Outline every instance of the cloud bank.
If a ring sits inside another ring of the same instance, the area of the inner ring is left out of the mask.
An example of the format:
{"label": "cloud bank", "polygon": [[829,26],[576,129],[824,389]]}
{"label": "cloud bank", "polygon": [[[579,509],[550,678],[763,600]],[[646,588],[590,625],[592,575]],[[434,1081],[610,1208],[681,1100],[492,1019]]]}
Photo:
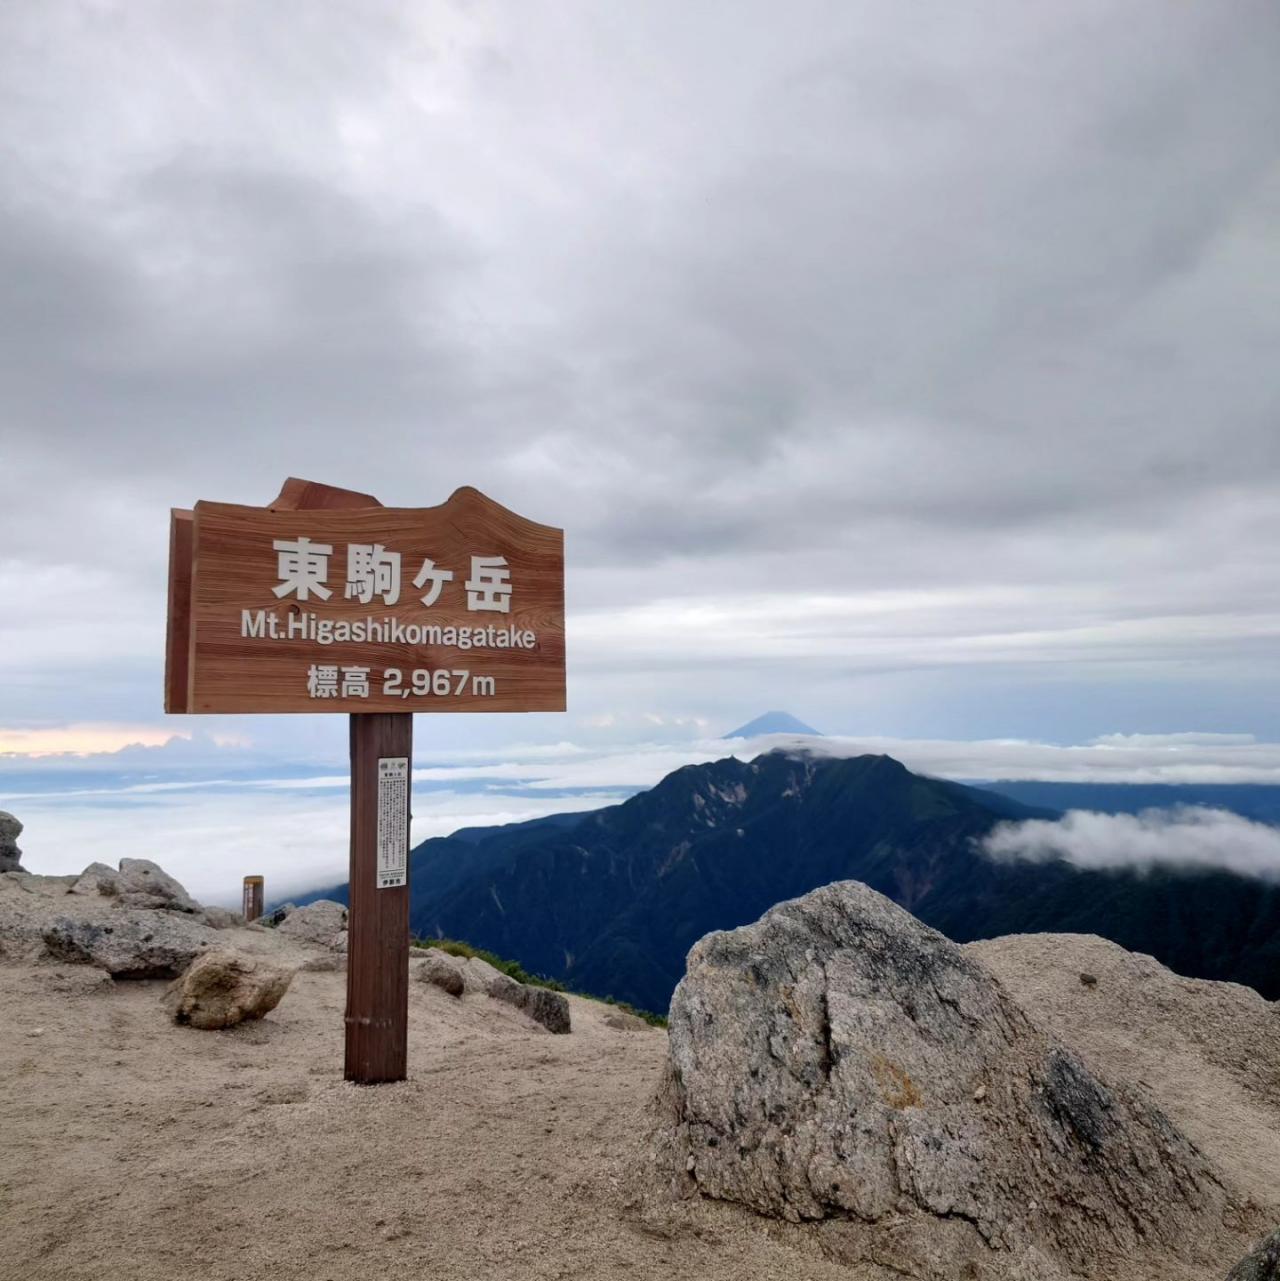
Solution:
{"label": "cloud bank", "polygon": [[[166,746],[73,757],[15,757],[0,760],[0,809],[13,811],[27,826],[22,839],[28,869],[49,874],[77,872],[91,860],[140,855],[153,858],[206,901],[235,903],[240,876],[266,873],[272,897],[345,879],[349,776],[344,762],[276,759],[250,746],[176,739]],[[455,830],[607,805],[653,785],[677,768],[734,755],[743,760],[776,749],[838,755],[888,754],[919,773],[961,780],[1031,780],[1099,783],[1280,784],[1280,745],[1243,734],[1177,732],[1166,735],[1120,736],[1071,745],[1009,740],[972,741],[772,736],[622,744],[512,743],[501,749],[416,750],[412,834],[415,842]],[[1215,821],[1138,825],[1163,857],[1249,869],[1273,866],[1280,833],[1212,811]],[[1032,824],[1003,831],[992,852],[1002,857],[1068,857],[1076,861],[1138,861],[1130,831],[1136,820],[1087,815],[1068,824]],[[1097,835],[1087,849],[1079,832]]]}
{"label": "cloud bank", "polygon": [[1273,881],[1280,880],[1280,829],[1248,820],[1224,810],[1201,807],[1178,807],[1171,809],[1149,809],[1138,815],[1112,815],[1083,810],[1071,811],[1057,821],[1034,820],[1000,825],[982,842],[986,853],[997,859],[1040,861],[1062,858],[1084,869],[1214,868]]}
{"label": "cloud bank", "polygon": [[[341,789],[291,791],[219,790],[213,786],[173,790],[32,796],[14,806],[26,828],[19,842],[27,870],[48,875],[78,872],[94,860],[115,865],[123,857],[148,857],[178,878],[199,901],[238,908],[243,875],[265,875],[267,897],[277,900],[347,880],[349,850],[349,807],[345,779]],[[423,790],[414,794],[410,840],[413,844],[471,826],[494,825],[604,805],[617,797],[536,797]]]}

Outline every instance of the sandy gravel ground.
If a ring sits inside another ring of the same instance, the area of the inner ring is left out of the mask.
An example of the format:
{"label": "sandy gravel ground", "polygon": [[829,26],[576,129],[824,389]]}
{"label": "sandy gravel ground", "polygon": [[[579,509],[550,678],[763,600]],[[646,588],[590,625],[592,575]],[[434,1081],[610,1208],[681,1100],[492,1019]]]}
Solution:
{"label": "sandy gravel ground", "polygon": [[322,1281],[391,1277],[434,1281],[541,1278],[853,1279],[856,1274],[824,1259],[811,1239],[725,1206],[675,1207],[666,1216],[629,1212],[624,1178],[665,1051],[665,1032],[615,1030],[604,1023],[608,1007],[573,998],[573,1033],[553,1037],[509,1007],[479,995],[456,1000],[428,984],[411,983],[410,1081],[395,1086],[355,1087],[342,1082],[343,973],[300,973],[281,1005],[263,1021],[220,1033],[173,1026],[160,1008],[161,983],[109,983],[85,967],[0,965],[0,1277],[7,1281],[247,1281],[264,1278]]}
{"label": "sandy gravel ground", "polygon": [[[344,973],[304,971],[268,1019],[222,1033],[173,1026],[159,1004],[164,983],[113,983],[94,969],[10,959],[0,971],[0,1281],[273,1281],[599,1279],[711,1281],[892,1281],[887,1271],[841,1265],[825,1255],[821,1230],[774,1223],[728,1205],[635,1195],[639,1150],[666,1048],[663,1031],[611,1028],[608,1007],[571,997],[574,1032],[553,1037],[504,1004],[473,994],[459,1001],[426,984],[410,983],[410,1081],[365,1089],[342,1082]],[[1246,989],[1190,982],[1096,938],[1027,936],[971,946],[1036,1017],[1107,1072],[1139,1081],[1241,1191],[1280,1223],[1280,1011]],[[297,962],[316,952],[291,949],[267,932],[233,930],[224,942]],[[1185,1281],[1177,1267],[1142,1271],[1114,1281]]]}

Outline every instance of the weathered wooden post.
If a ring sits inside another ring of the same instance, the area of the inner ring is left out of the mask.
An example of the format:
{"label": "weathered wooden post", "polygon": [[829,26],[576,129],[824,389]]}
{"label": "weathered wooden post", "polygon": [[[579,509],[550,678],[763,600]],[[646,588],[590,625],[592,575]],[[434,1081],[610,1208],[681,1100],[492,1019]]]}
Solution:
{"label": "weathered wooden post", "polygon": [[242,913],[246,921],[253,921],[258,919],[262,916],[264,905],[264,878],[259,875],[248,875],[243,878],[242,899]]}
{"label": "weathered wooden post", "polygon": [[407,1024],[409,924],[408,843],[410,769],[412,758],[412,713],[390,713],[350,716],[351,812],[346,1040],[346,1079],[367,1083],[403,1080],[407,1071]]}
{"label": "weathered wooden post", "polygon": [[520,517],[465,486],[436,508],[390,509],[369,495],[291,478],[267,509],[203,502],[172,513],[165,707],[171,713],[345,712],[350,714],[351,818],[345,1078],[363,1084],[402,1080],[407,1074],[409,888],[408,861],[413,712],[564,711],[565,683],[562,531]]}

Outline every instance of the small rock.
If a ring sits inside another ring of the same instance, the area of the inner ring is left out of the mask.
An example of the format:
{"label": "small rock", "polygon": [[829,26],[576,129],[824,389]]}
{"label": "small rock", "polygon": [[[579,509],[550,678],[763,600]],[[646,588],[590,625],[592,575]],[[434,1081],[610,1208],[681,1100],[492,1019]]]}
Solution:
{"label": "small rock", "polygon": [[429,948],[424,950],[423,954],[415,960],[413,968],[418,981],[433,984],[455,998],[461,998],[465,987],[461,966],[454,958],[438,950]]}
{"label": "small rock", "polygon": [[227,949],[205,952],[168,990],[163,1001],[176,1022],[207,1030],[227,1028],[246,1020],[260,1019],[277,1005],[289,987],[294,971]]}
{"label": "small rock", "polygon": [[1097,986],[1098,980],[1096,976],[1090,973],[1082,972],[1079,977],[1081,984],[1089,988],[1093,988]]}
{"label": "small rock", "polygon": [[344,933],[347,920],[347,909],[340,904],[330,900],[318,900],[288,914],[277,928],[280,934],[303,942],[334,948],[340,934]]}
{"label": "small rock", "polygon": [[530,1017],[554,1034],[569,1034],[571,1030],[571,1020],[568,1000],[563,994],[539,987],[528,987],[525,991],[529,994],[520,1008]]}
{"label": "small rock", "polygon": [[982,1102],[987,1096],[986,1084],[979,1084],[973,1095],[974,1102]]}
{"label": "small rock", "polygon": [[202,920],[213,929],[222,930],[244,926],[246,922],[242,915],[218,906],[205,907],[201,915]]}
{"label": "small rock", "polygon": [[122,906],[129,907],[160,909],[191,914],[199,913],[202,907],[190,897],[182,885],[153,862],[145,859],[122,859],[119,864],[118,883],[118,897]]}
{"label": "small rock", "polygon": [[0,872],[20,872],[24,870],[20,865],[21,851],[16,842],[23,829],[23,824],[9,812],[0,811]]}
{"label": "small rock", "polygon": [[334,972],[344,970],[347,964],[345,955],[321,954],[309,958],[300,965],[301,970],[309,972]]}
{"label": "small rock", "polygon": [[492,976],[488,980],[486,989],[488,996],[505,1000],[509,1004],[518,1005],[520,998],[518,994],[524,985],[507,975],[495,970]]}
{"label": "small rock", "polygon": [[523,985],[502,975],[506,983],[496,983],[490,988],[489,995],[514,1006],[552,1033],[567,1035],[571,1030],[569,1005],[565,996],[545,988]]}
{"label": "small rock", "polygon": [[623,1010],[613,1009],[602,1020],[605,1025],[611,1029],[630,1032],[647,1030],[649,1026],[644,1020],[635,1015]]}
{"label": "small rock", "polygon": [[120,876],[116,870],[101,862],[93,862],[86,868],[68,889],[67,893],[96,897],[117,897],[120,891]]}
{"label": "small rock", "polygon": [[466,959],[462,969],[466,991],[488,996],[494,986],[514,981],[481,958],[472,956]]}

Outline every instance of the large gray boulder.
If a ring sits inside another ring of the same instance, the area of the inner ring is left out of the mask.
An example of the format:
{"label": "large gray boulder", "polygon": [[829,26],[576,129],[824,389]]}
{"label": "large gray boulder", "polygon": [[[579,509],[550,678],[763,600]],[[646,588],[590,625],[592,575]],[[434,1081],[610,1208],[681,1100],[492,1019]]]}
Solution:
{"label": "large gray boulder", "polygon": [[122,907],[131,908],[158,909],[193,914],[201,912],[201,905],[191,898],[183,886],[151,860],[125,858],[120,861],[116,884],[116,894]]}
{"label": "large gray boulder", "polygon": [[332,900],[319,900],[291,911],[277,927],[279,934],[299,941],[337,949],[345,940],[338,937],[345,932],[347,917],[347,908]]}
{"label": "large gray boulder", "polygon": [[1228,1274],[1226,1281],[1280,1281],[1280,1228],[1264,1239],[1252,1253],[1244,1259]]}
{"label": "large gray boulder", "polygon": [[57,918],[44,927],[42,935],[46,952],[60,960],[97,966],[117,978],[157,979],[177,977],[202,952],[210,948],[217,938],[216,932],[189,917],[175,913],[113,908],[109,916],[95,919]]}
{"label": "large gray boulder", "polygon": [[223,1029],[247,1020],[259,1019],[276,1007],[288,989],[293,976],[292,970],[228,949],[215,949],[200,955],[166,992],[163,1002],[176,1022],[207,1030]]}
{"label": "large gray boulder", "polygon": [[23,825],[14,815],[0,810],[0,873],[22,871],[21,862],[21,851],[17,844],[17,839],[23,829]]}
{"label": "large gray boulder", "polygon": [[1059,1271],[1113,1277],[1115,1258],[1161,1250],[1208,1263],[1221,1248],[1229,1197],[1200,1153],[1145,1096],[1126,1086],[1099,1079],[1079,1058],[1036,1028],[990,973],[951,942],[864,885],[844,881],[778,906],[752,926],[708,935],[693,947],[670,1009],[668,1072],[659,1097],[654,1154],[678,1189],[736,1202],[784,1220],[828,1220],[829,1247],[848,1262],[871,1261],[913,1277],[1053,1276]]}

